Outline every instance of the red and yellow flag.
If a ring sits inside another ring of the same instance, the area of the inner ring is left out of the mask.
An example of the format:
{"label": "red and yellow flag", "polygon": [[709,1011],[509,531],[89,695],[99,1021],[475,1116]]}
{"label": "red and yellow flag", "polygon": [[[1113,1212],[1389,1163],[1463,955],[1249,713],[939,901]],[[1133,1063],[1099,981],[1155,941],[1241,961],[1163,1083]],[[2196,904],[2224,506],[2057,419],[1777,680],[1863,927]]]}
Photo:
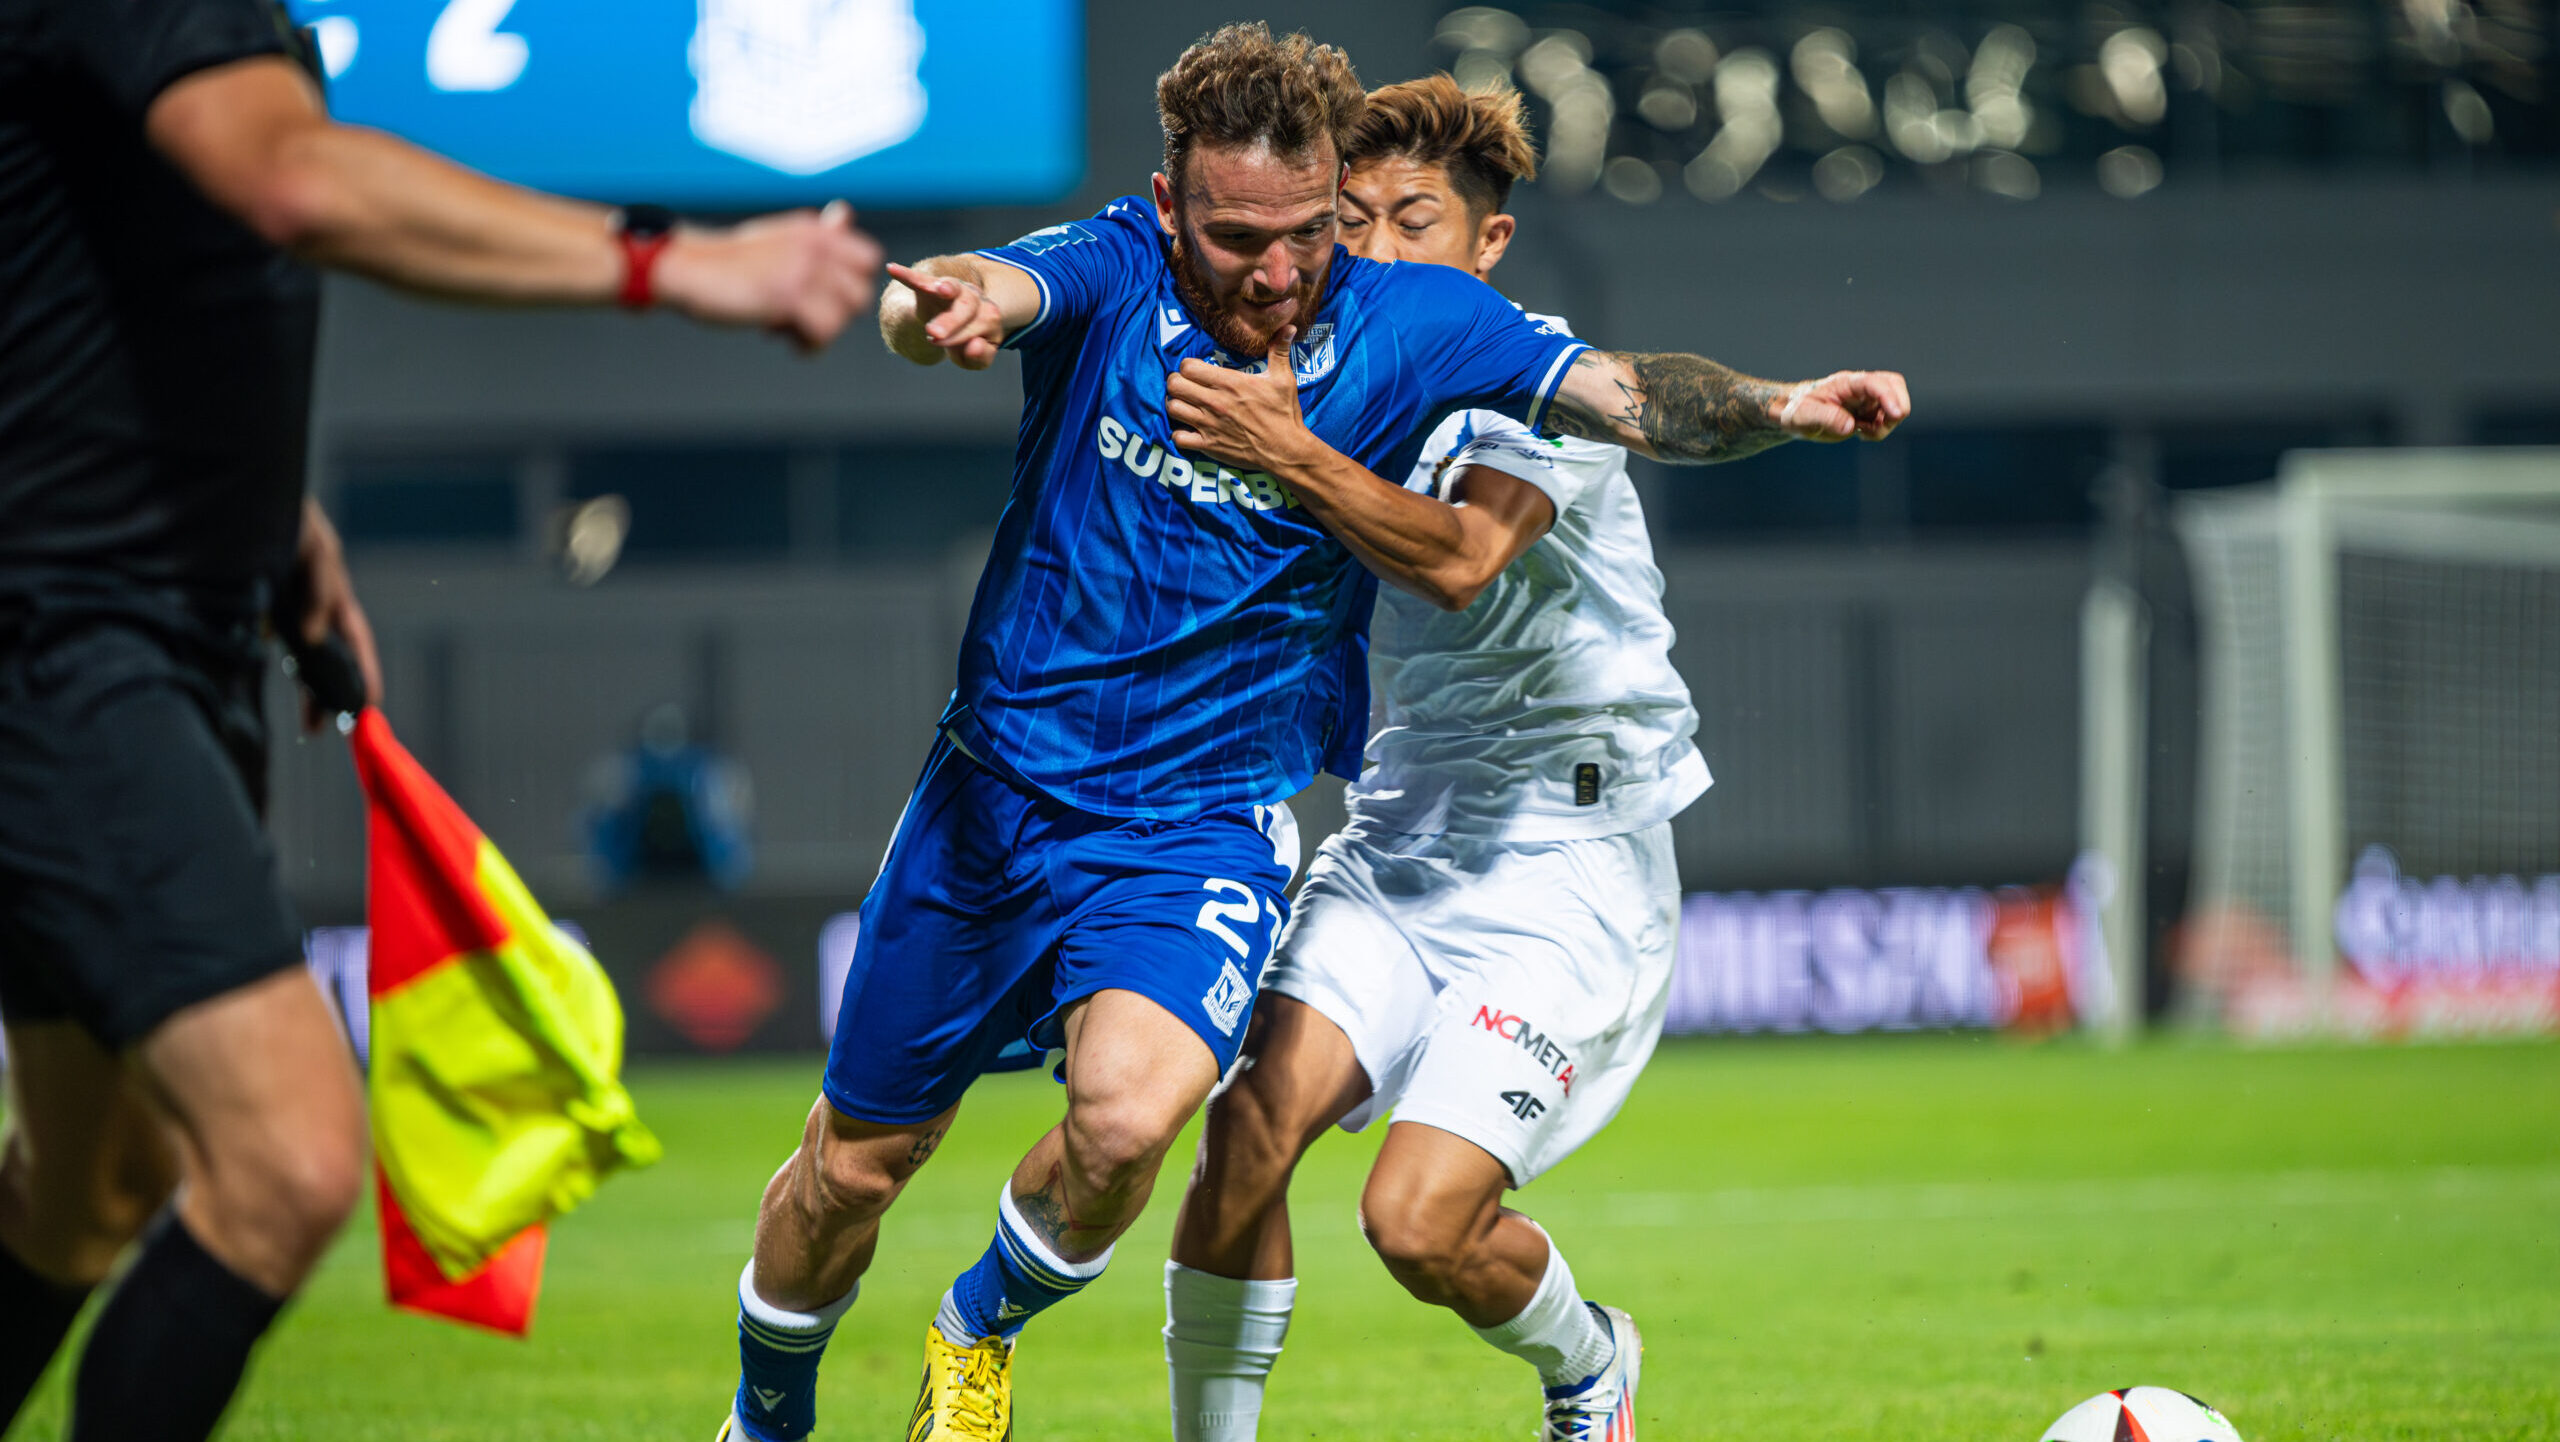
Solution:
{"label": "red and yellow flag", "polygon": [[661,1153],[619,1080],[624,1018],[609,979],[587,951],[550,922],[501,855],[396,740],[379,711],[361,713],[353,737],[356,766],[368,799],[371,1038],[368,1084],[387,1286],[393,1305],[523,1335],[539,1288],[548,1221],[577,1207],[611,1171],[656,1161]]}

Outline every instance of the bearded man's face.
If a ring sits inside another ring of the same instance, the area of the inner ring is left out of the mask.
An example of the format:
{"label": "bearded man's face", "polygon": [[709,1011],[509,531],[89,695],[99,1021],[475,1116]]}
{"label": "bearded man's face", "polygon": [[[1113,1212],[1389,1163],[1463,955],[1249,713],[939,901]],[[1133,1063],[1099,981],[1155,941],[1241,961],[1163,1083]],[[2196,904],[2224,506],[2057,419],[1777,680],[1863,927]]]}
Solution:
{"label": "bearded man's face", "polygon": [[1276,333],[1293,324],[1303,333],[1316,311],[1329,270],[1337,233],[1336,197],[1342,169],[1327,146],[1309,156],[1278,157],[1262,144],[1243,148],[1202,147],[1188,155],[1179,184],[1158,176],[1158,200],[1171,233],[1176,289],[1215,342],[1232,355],[1248,359],[1266,354]]}

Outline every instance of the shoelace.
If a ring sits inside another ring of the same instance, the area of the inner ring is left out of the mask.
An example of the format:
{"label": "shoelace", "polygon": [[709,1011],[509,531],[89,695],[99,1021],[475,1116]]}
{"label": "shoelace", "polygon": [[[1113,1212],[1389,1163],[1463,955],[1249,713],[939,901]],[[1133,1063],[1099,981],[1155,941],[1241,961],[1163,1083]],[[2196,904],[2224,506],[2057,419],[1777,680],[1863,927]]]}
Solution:
{"label": "shoelace", "polygon": [[958,1351],[952,1355],[950,1385],[953,1391],[950,1434],[974,1442],[1004,1442],[1004,1434],[995,1396],[1004,1356],[996,1347],[980,1345]]}
{"label": "shoelace", "polygon": [[1596,1409],[1587,1405],[1589,1397],[1578,1393],[1573,1397],[1550,1399],[1545,1407],[1547,1424],[1544,1435],[1548,1442],[1592,1442],[1603,1436],[1616,1407]]}

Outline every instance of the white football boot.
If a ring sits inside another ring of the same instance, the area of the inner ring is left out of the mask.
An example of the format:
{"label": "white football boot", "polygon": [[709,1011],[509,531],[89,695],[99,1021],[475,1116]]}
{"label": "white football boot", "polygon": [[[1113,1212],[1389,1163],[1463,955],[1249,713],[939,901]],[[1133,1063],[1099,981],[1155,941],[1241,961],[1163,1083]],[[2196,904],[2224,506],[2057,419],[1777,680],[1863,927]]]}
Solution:
{"label": "white football boot", "polygon": [[1614,1351],[1608,1366],[1576,1386],[1545,1389],[1544,1442],[1635,1442],[1635,1402],[1642,1361],[1641,1337],[1629,1314],[1617,1308],[1586,1302],[1613,1340]]}

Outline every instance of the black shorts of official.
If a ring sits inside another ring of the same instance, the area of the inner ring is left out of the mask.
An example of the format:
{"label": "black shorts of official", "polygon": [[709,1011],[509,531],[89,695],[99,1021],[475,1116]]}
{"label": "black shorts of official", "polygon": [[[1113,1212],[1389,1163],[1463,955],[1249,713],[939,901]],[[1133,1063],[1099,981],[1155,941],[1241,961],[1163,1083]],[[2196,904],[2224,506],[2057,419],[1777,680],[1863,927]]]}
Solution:
{"label": "black shorts of official", "polygon": [[187,1007],[265,978],[300,961],[301,934],[263,824],[267,740],[261,706],[262,652],[248,623],[170,627],[113,615],[25,624],[0,614],[0,1016],[13,1025],[71,1019],[111,1050],[123,1050]]}

